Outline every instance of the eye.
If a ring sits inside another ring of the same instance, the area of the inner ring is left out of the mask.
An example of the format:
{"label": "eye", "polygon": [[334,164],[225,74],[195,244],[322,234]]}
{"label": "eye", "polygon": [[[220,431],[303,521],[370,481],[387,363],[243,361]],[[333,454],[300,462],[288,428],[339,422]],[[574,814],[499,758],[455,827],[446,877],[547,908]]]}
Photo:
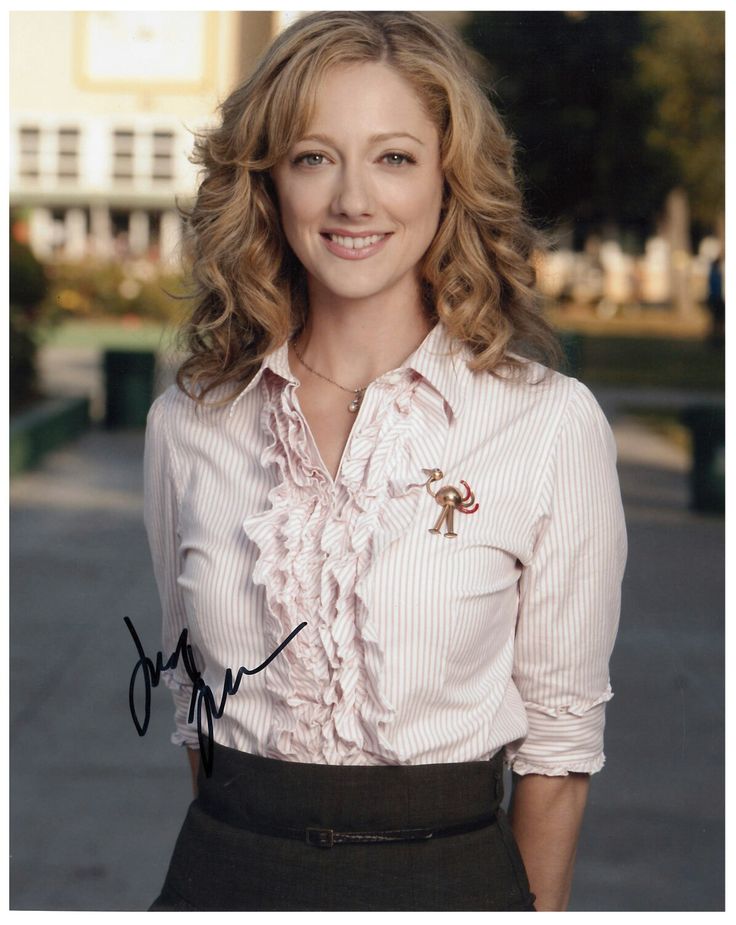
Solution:
{"label": "eye", "polygon": [[323,161],[319,160],[315,163],[314,161],[308,159],[323,159],[325,155],[315,152],[307,152],[296,157],[293,162],[295,165],[302,164],[309,167],[314,166],[320,166]]}
{"label": "eye", "polygon": [[407,163],[415,164],[416,160],[411,155],[400,152],[390,152],[383,156],[391,166],[402,166]]}

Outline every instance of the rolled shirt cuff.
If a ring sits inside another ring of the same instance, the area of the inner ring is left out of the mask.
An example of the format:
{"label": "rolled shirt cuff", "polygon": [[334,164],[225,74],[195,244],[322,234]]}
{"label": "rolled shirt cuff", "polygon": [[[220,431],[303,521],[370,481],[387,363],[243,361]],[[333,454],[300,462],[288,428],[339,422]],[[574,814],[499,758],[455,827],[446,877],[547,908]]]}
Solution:
{"label": "rolled shirt cuff", "polygon": [[170,690],[174,704],[175,731],[171,735],[170,743],[180,746],[185,746],[199,750],[199,743],[196,726],[196,716],[195,723],[189,724],[188,717],[193,685],[188,680],[186,684],[170,673],[163,673],[162,678],[165,684]]}
{"label": "rolled shirt cuff", "polygon": [[528,723],[528,733],[525,737],[508,744],[504,751],[505,763],[515,773],[521,775],[534,773],[550,776],[566,776],[570,773],[595,773],[601,770],[605,762],[603,747],[606,702],[613,696],[609,689],[597,698],[558,707],[551,707],[529,702],[525,703]]}

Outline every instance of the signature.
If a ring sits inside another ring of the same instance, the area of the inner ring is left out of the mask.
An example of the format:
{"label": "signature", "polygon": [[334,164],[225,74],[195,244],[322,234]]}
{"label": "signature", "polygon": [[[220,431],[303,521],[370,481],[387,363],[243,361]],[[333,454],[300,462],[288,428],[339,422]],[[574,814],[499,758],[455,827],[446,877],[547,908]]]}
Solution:
{"label": "signature", "polygon": [[[187,721],[192,724],[196,709],[197,731],[202,764],[207,778],[211,775],[213,756],[213,720],[222,717],[228,697],[237,693],[243,677],[253,675],[265,669],[306,625],[306,621],[299,624],[261,664],[254,668],[239,667],[234,679],[231,668],[226,669],[222,695],[218,706],[211,688],[204,680],[196,665],[192,648],[188,641],[188,629],[184,628],[179,637],[174,651],[164,664],[162,651],[158,651],[154,662],[147,655],[131,620],[126,616],[124,621],[130,633],[139,656],[131,675],[129,689],[129,708],[139,736],[145,736],[149,724],[151,712],[151,689],[158,686],[163,671],[175,669],[181,659],[187,674],[193,685]],[[135,703],[135,693],[140,671],[142,673],[144,692],[143,721],[140,720]],[[206,722],[206,735],[203,730],[203,717]]]}

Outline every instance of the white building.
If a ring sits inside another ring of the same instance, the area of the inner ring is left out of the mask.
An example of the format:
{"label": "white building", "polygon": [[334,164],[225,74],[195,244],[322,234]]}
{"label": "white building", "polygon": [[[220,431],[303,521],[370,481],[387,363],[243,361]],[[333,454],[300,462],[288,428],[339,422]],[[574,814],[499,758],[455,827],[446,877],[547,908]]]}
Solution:
{"label": "white building", "polygon": [[192,132],[209,124],[219,103],[278,29],[280,19],[270,12],[35,12],[10,13],[10,204],[27,216],[31,246],[40,258],[80,259],[86,256],[146,256],[165,263],[176,261],[181,225],[176,204],[190,201],[196,182],[195,168],[187,160],[192,147]]}

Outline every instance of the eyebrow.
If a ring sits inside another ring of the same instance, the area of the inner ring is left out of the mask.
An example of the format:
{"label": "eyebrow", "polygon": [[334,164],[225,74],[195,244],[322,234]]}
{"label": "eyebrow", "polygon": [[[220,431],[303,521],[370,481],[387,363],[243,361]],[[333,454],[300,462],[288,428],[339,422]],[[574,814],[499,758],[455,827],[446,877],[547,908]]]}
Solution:
{"label": "eyebrow", "polygon": [[[371,143],[385,141],[391,139],[404,137],[409,138],[421,145],[425,147],[424,142],[407,132],[387,132],[373,135],[367,140]],[[298,139],[299,142],[312,141],[318,141],[327,144],[334,145],[334,141],[327,136],[322,134],[311,134]]]}

